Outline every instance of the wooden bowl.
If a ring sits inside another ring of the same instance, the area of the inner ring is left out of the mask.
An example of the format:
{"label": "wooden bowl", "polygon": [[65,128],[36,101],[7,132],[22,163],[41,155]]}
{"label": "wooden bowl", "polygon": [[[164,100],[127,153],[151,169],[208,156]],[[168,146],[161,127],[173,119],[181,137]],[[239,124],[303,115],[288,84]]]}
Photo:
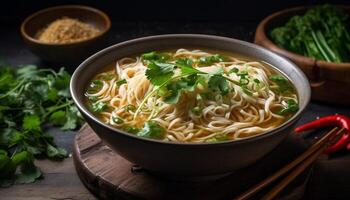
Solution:
{"label": "wooden bowl", "polygon": [[[312,99],[327,102],[341,104],[350,104],[350,63],[334,63],[317,60],[297,54],[282,48],[273,43],[270,39],[269,36],[270,31],[275,27],[284,25],[293,15],[303,15],[309,7],[298,7],[284,10],[272,14],[261,21],[256,30],[255,37],[255,43],[260,45],[270,50],[290,59],[299,66],[309,79],[312,90]],[[350,14],[350,6],[338,6],[346,12]]]}
{"label": "wooden bowl", "polygon": [[[52,7],[38,11],[25,19],[21,25],[20,31],[23,38],[31,50],[43,60],[53,63],[64,64],[78,64],[90,55],[98,50],[103,42],[103,37],[110,28],[111,24],[109,17],[103,12],[94,8],[80,5],[66,5],[62,6]],[[93,37],[83,40],[65,44],[55,43],[45,43],[35,38],[36,34],[50,23],[62,17],[68,17],[81,20],[81,21],[92,25],[102,31],[99,34]]]}

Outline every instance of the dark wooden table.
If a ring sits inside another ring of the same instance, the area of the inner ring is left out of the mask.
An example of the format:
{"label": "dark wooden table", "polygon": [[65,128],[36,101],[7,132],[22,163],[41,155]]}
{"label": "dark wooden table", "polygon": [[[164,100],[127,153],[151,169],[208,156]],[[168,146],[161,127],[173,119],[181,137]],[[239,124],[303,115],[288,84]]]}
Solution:
{"label": "dark wooden table", "polygon": [[[44,173],[44,179],[38,181],[32,184],[21,185],[17,185],[4,189],[0,188],[0,199],[9,200],[45,200],[49,199],[56,200],[87,200],[96,199],[82,184],[76,174],[73,164],[72,158],[70,157],[61,162],[55,162],[47,160],[42,160],[36,161]],[[126,40],[148,35],[174,33],[193,33],[212,34],[240,39],[249,41],[253,40],[254,29],[257,24],[254,22],[242,22],[238,23],[230,22],[180,22],[124,22],[113,20],[113,26],[106,41],[106,46]],[[329,158],[325,157],[320,159],[314,166],[313,171],[305,192],[304,199],[350,199],[350,153],[343,151]],[[41,61],[41,60],[30,52],[20,38],[18,24],[13,24],[2,28],[0,32],[0,61],[11,65],[34,64],[44,67],[57,68],[61,66],[50,65]],[[318,116],[340,113],[350,116],[350,106],[338,106],[320,103],[316,102],[312,102],[300,121],[300,124],[314,119]],[[57,143],[72,152],[72,146],[75,132],[63,132],[55,128],[51,128],[48,132],[54,135]],[[71,72],[73,66],[68,66]]]}

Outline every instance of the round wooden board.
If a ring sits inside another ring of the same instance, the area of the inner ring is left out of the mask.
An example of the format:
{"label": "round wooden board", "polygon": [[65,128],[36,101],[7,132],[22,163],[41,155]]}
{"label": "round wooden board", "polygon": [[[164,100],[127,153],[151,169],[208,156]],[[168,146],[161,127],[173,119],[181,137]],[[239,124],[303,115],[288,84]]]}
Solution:
{"label": "round wooden board", "polygon": [[[212,200],[219,199],[231,199],[264,178],[280,167],[298,154],[304,148],[298,140],[293,137],[285,140],[278,148],[283,154],[273,152],[252,167],[238,171],[233,174],[217,180],[194,182],[174,181],[149,175],[146,171],[134,165],[117,154],[104,144],[88,125],[84,125],[77,134],[75,139],[73,156],[76,170],[81,180],[89,190],[101,199],[192,199],[208,199]],[[297,199],[302,196],[307,177],[306,174],[299,178],[281,195],[279,199]]]}

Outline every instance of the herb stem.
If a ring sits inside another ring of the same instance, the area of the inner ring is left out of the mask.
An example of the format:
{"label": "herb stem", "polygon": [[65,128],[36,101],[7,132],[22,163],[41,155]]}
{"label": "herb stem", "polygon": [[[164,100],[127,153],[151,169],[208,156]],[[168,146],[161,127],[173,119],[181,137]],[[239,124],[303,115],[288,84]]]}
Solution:
{"label": "herb stem", "polygon": [[68,101],[68,102],[59,106],[55,107],[53,107],[55,108],[51,110],[44,114],[43,117],[44,119],[48,116],[55,111],[71,105],[73,104],[73,101]]}
{"label": "herb stem", "polygon": [[0,100],[1,99],[7,96],[18,89],[21,85],[22,87],[22,84],[27,80],[23,79],[15,86],[15,87],[8,92],[2,96],[0,96]]}
{"label": "herb stem", "polygon": [[158,89],[164,86],[171,81],[176,79],[179,78],[195,74],[197,73],[186,73],[188,74],[183,74],[176,76],[173,77],[167,80],[157,87],[154,88],[143,100],[138,107],[134,114],[133,119],[137,118],[136,117],[139,113],[141,109],[148,99],[157,92]]}

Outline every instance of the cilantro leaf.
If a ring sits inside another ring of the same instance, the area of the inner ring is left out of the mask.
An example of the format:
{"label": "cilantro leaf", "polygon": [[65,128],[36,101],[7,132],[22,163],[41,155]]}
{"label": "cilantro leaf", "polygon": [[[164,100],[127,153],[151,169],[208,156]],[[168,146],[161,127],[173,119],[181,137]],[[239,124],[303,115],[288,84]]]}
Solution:
{"label": "cilantro leaf", "polygon": [[91,81],[91,82],[87,90],[87,94],[88,93],[92,94],[98,92],[103,86],[103,85],[102,81],[98,80],[95,80]]}
{"label": "cilantro leaf", "polygon": [[24,66],[23,66],[18,69],[17,70],[17,75],[23,78],[28,78],[32,77],[37,74],[37,66],[31,65],[26,65]]}
{"label": "cilantro leaf", "polygon": [[152,84],[157,86],[161,85],[167,81],[173,76],[174,72],[173,73],[175,65],[173,64],[167,63],[153,62],[153,61],[149,63],[148,68],[145,73],[147,77],[151,82]]}
{"label": "cilantro leaf", "polygon": [[58,159],[66,158],[68,156],[68,152],[65,149],[61,148],[57,148],[49,144],[48,143],[46,153],[49,158]]}
{"label": "cilantro leaf", "polygon": [[61,126],[61,128],[74,129],[82,123],[82,118],[76,107],[74,106],[69,93],[69,89],[70,75],[62,68],[57,72],[51,69],[47,69],[39,68],[33,65],[28,65],[17,68],[6,66],[0,66],[0,168],[0,186],[8,186],[15,183],[28,183],[37,180],[41,175],[41,170],[34,165],[34,156],[47,156],[47,149],[53,150],[52,146],[57,151],[52,151],[56,157],[62,157],[66,155],[65,150],[56,146],[52,137],[42,131],[42,125],[48,123]]}
{"label": "cilantro leaf", "polygon": [[181,74],[184,75],[198,73],[202,73],[202,72],[192,67],[193,63],[193,60],[188,58],[180,58],[176,60],[176,66],[180,67],[181,69]]}
{"label": "cilantro leaf", "polygon": [[143,61],[152,62],[157,61],[161,62],[165,62],[169,60],[172,57],[169,54],[165,53],[160,53],[153,51],[152,52],[146,53],[141,56],[141,57]]}
{"label": "cilantro leaf", "polygon": [[160,126],[157,122],[153,121],[149,121],[145,123],[143,128],[138,132],[137,131],[137,136],[145,137],[149,138],[162,139],[164,137],[165,133],[165,129]]}
{"label": "cilantro leaf", "polygon": [[22,139],[22,136],[20,132],[15,129],[11,128],[6,128],[4,129],[0,129],[0,147],[4,147],[9,148],[15,144]]}
{"label": "cilantro leaf", "polygon": [[194,74],[183,78],[179,80],[173,81],[166,85],[167,92],[163,100],[166,103],[170,104],[174,104],[178,102],[182,92],[187,91],[194,91],[195,88],[198,82],[197,76],[198,75]]}
{"label": "cilantro leaf", "polygon": [[280,75],[272,75],[274,76],[270,76],[269,79],[274,82],[278,85],[277,92],[282,93],[286,93],[294,91],[294,89],[292,85],[290,84],[289,80],[288,80],[284,77]]}
{"label": "cilantro leaf", "polygon": [[57,111],[51,114],[50,118],[49,119],[50,122],[55,125],[61,125],[65,124],[66,120],[66,113],[64,111],[60,110]]}
{"label": "cilantro leaf", "polygon": [[105,111],[108,107],[106,103],[102,102],[95,102],[91,104],[92,111],[95,112],[101,112]]}
{"label": "cilantro leaf", "polygon": [[70,107],[66,112],[66,121],[61,128],[63,130],[73,130],[77,128],[82,122],[82,118],[77,108],[75,107]]}
{"label": "cilantro leaf", "polygon": [[226,60],[224,57],[218,54],[213,54],[215,55],[204,57],[200,57],[198,61],[199,61],[199,64],[204,65],[210,65],[217,62],[222,62]]}
{"label": "cilantro leaf", "polygon": [[217,75],[212,75],[209,80],[208,85],[209,89],[214,92],[219,92],[223,95],[224,95],[228,94],[229,90],[229,86],[227,81],[223,76]]}
{"label": "cilantro leaf", "polygon": [[42,176],[42,173],[40,169],[33,164],[31,165],[25,165],[22,167],[21,168],[21,174],[19,174],[16,178],[16,183],[22,183],[20,184],[26,183],[30,183],[34,182]]}
{"label": "cilantro leaf", "polygon": [[22,125],[24,129],[30,130],[41,131],[41,121],[39,116],[37,115],[32,115],[30,116],[28,115],[24,117],[23,121],[23,125]]}

